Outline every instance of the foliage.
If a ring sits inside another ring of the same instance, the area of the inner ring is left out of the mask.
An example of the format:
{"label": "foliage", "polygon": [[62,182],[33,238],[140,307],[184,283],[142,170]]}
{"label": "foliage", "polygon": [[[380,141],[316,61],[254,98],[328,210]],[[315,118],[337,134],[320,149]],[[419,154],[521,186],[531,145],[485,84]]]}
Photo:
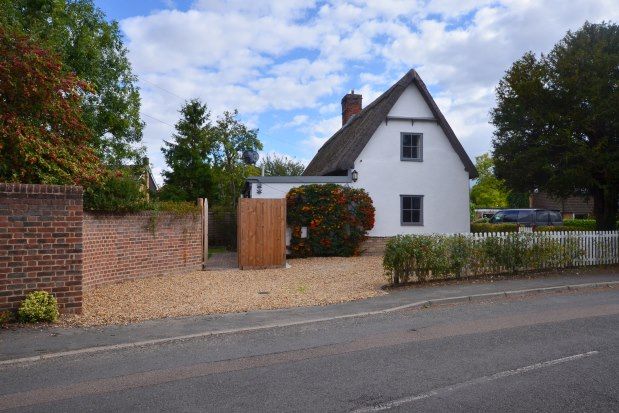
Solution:
{"label": "foliage", "polygon": [[107,172],[100,181],[86,188],[83,196],[84,210],[126,213],[135,212],[145,210],[150,208],[146,196],[146,190],[135,176],[131,173],[126,171]]}
{"label": "foliage", "polygon": [[0,311],[0,327],[2,327],[7,324],[11,322],[13,319],[13,313],[10,311],[6,310],[4,311]]}
{"label": "foliage", "polygon": [[470,198],[472,203],[478,208],[503,208],[509,206],[508,198],[509,192],[505,187],[504,181],[497,178],[494,174],[494,165],[493,160],[487,153],[476,157],[476,163],[475,165],[479,175],[475,184],[470,191]]}
{"label": "foliage", "polygon": [[[374,224],[375,212],[371,198],[363,189],[358,189],[332,184],[319,185],[315,184],[292,188],[287,195],[287,221],[292,230],[292,235],[290,243],[292,256],[296,257],[319,256],[347,256],[358,255],[360,244],[366,239],[366,232],[373,228]],[[307,227],[307,238],[301,238],[302,227]]]}
{"label": "foliage", "polygon": [[595,24],[586,23],[580,30],[568,33],[549,53],[539,58],[528,52],[509,69],[497,88],[497,105],[492,112],[492,122],[496,128],[493,141],[496,174],[512,189],[524,192],[538,189],[560,198],[565,198],[577,191],[585,190],[594,199],[594,212],[598,229],[615,229],[619,193],[619,88],[619,25],[607,23]]}
{"label": "foliage", "polygon": [[[535,227],[535,231],[596,231],[596,221],[591,219],[575,219],[573,220],[564,220],[562,226],[541,226]],[[619,227],[619,222],[617,222],[617,227]]]}
{"label": "foliage", "polygon": [[51,294],[45,291],[33,291],[27,295],[20,305],[18,312],[18,320],[21,322],[31,323],[32,322],[53,322],[57,321],[59,314],[57,302],[56,298]]}
{"label": "foliage", "polygon": [[201,212],[201,208],[196,202],[178,201],[159,201],[151,203],[149,210],[150,209],[163,212],[171,212],[179,215],[192,214],[196,214]]}
{"label": "foliage", "polygon": [[473,222],[470,227],[470,231],[474,233],[499,232],[518,232],[518,225],[514,223],[509,223],[493,224],[486,222]]}
{"label": "foliage", "polygon": [[288,157],[275,154],[267,154],[266,157],[259,161],[257,166],[262,172],[263,168],[265,176],[301,176],[305,168],[304,164]]}
{"label": "foliage", "polygon": [[[109,22],[102,11],[95,6],[92,0],[0,0],[0,27],[9,28],[28,36],[41,46],[52,50],[59,55],[64,73],[71,74],[89,83],[92,87],[84,90],[81,101],[86,127],[94,133],[92,144],[98,155],[108,165],[117,167],[129,159],[134,162],[142,157],[144,148],[140,145],[143,125],[140,119],[140,99],[135,77],[132,73],[122,35],[117,22]],[[39,111],[37,105],[30,105],[30,114],[36,115]]]}
{"label": "foliage", "polygon": [[165,182],[159,193],[159,198],[163,200],[188,201],[194,201],[198,198],[203,197],[207,198],[213,203],[217,202],[214,180],[213,161],[212,154],[216,146],[215,137],[210,119],[210,113],[206,105],[195,99],[186,103],[180,110],[181,118],[175,125],[176,132],[173,136],[174,142],[165,141],[162,150],[166,163],[170,169],[163,172]]}
{"label": "foliage", "polygon": [[572,220],[563,220],[563,227],[575,228],[580,230],[584,230],[591,231],[596,229],[596,221],[593,219],[576,219]]}
{"label": "foliage", "polygon": [[529,198],[529,194],[524,192],[520,192],[510,191],[508,195],[508,204],[509,208],[530,208]]}
{"label": "foliage", "polygon": [[221,198],[220,203],[232,209],[236,208],[237,200],[241,193],[246,178],[251,175],[259,175],[259,170],[255,166],[245,164],[242,159],[242,153],[247,150],[252,151],[262,150],[263,146],[257,135],[258,129],[250,129],[238,119],[238,111],[232,112],[225,111],[222,116],[218,118],[213,128],[216,145],[213,151],[213,156],[216,168],[216,180],[218,184],[218,192]]}
{"label": "foliage", "polygon": [[159,198],[163,200],[193,201],[199,197],[207,197],[211,205],[223,205],[229,209],[234,209],[247,175],[259,175],[259,171],[254,165],[246,165],[241,158],[242,152],[246,150],[261,150],[262,145],[257,136],[257,130],[250,129],[237,119],[238,111],[226,112],[213,123],[210,119],[210,110],[199,99],[193,99],[181,108],[182,119],[176,124],[175,142],[165,142],[165,146],[162,150],[170,171],[164,171],[165,184],[159,192]]}
{"label": "foliage", "polygon": [[60,62],[54,54],[37,46],[25,37],[11,33],[0,27],[0,179],[9,182],[86,185],[97,180],[102,167],[91,145],[91,132],[82,119],[80,104],[82,92],[89,89],[89,85],[70,74],[63,73]]}
{"label": "foliage", "polygon": [[528,233],[512,233],[505,235],[487,237],[479,240],[463,235],[401,235],[390,239],[387,243],[383,263],[386,274],[392,284],[399,284],[415,278],[418,282],[430,280],[440,280],[454,277],[458,278],[466,274],[513,272],[521,270],[535,270],[549,268],[560,268],[570,265],[582,255],[577,239],[568,238],[562,242],[542,234]]}

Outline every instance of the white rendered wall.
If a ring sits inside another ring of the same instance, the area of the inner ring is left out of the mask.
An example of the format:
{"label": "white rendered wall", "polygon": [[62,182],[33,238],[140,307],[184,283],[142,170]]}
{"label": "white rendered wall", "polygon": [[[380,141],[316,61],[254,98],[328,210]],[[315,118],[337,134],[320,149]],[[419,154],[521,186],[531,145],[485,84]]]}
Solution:
{"label": "white rendered wall", "polygon": [[[415,122],[413,126],[410,120],[389,120],[388,124],[382,123],[355,162],[355,168],[359,174],[359,180],[351,186],[364,188],[370,195],[376,209],[376,223],[369,236],[390,236],[398,234],[419,233],[456,233],[469,231],[469,178],[462,162],[437,122]],[[389,116],[420,117],[433,116],[415,85],[410,85],[392,109]],[[400,222],[400,195],[423,195],[423,226],[402,226]],[[400,161],[400,132],[423,133],[423,162]]]}

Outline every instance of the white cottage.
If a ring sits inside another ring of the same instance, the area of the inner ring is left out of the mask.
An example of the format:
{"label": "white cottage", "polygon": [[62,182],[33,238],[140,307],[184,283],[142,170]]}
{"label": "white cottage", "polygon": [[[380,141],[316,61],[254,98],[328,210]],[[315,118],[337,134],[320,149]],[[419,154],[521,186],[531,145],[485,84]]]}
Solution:
{"label": "white cottage", "polygon": [[301,176],[248,177],[245,195],[254,198],[282,198],[292,187],[313,183],[333,183],[366,189],[372,199],[376,210],[375,227],[368,233],[372,237],[385,237],[401,234],[426,233],[456,233],[469,231],[469,180],[477,176],[476,169],[416,71],[412,70],[368,106],[362,109],[362,96],[353,92],[342,98],[342,127],[321,148]]}

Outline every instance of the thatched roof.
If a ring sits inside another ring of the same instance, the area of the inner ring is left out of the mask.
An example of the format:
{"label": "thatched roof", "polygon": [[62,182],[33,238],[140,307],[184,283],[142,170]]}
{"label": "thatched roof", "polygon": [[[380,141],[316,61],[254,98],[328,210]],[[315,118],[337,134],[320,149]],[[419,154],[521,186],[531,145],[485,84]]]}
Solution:
{"label": "thatched roof", "polygon": [[328,175],[341,174],[354,167],[354,162],[382,122],[386,120],[389,112],[407,87],[412,83],[416,85],[440,126],[463,163],[465,169],[471,179],[477,177],[477,172],[474,165],[459,141],[416,71],[412,68],[409,72],[379,97],[359,113],[355,115],[323,145],[304,171],[303,175]]}

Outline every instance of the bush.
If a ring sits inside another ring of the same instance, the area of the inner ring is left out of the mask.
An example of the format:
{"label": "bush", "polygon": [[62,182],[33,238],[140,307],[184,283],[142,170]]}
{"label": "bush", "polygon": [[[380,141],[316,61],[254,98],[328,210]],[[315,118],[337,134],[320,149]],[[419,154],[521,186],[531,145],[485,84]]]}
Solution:
{"label": "bush", "polygon": [[22,322],[54,322],[58,319],[59,315],[58,307],[56,299],[52,294],[44,291],[32,291],[22,302],[18,310],[18,319]]}
{"label": "bush", "polygon": [[157,211],[166,212],[171,212],[180,215],[201,213],[200,205],[194,202],[180,201],[160,201],[149,204],[149,209]]}
{"label": "bush", "polygon": [[6,310],[4,311],[0,311],[0,327],[1,327],[11,322],[13,318],[13,315],[11,311]]}
{"label": "bush", "polygon": [[[287,195],[287,221],[292,230],[290,245],[292,257],[323,256],[350,256],[358,254],[360,245],[366,238],[366,234],[374,225],[375,210],[370,197],[363,189],[357,189],[331,184],[315,184],[292,188]],[[307,238],[301,238],[302,227],[307,227]]]}
{"label": "bush", "polygon": [[514,272],[520,270],[534,270],[548,268],[560,268],[570,265],[582,255],[577,239],[566,239],[561,242],[544,234],[526,233],[511,233],[503,236],[491,236],[479,239],[463,235],[403,235],[392,238],[387,243],[383,262],[383,266],[391,283],[396,284],[409,281],[414,276],[419,283],[431,279],[435,280],[488,273]]}
{"label": "bush", "polygon": [[514,223],[491,224],[489,223],[479,223],[475,222],[470,224],[470,231],[474,233],[502,232],[518,232],[518,225]]}
{"label": "bush", "polygon": [[596,219],[572,219],[563,221],[563,226],[567,228],[580,230],[585,231],[591,231],[596,230]]}
{"label": "bush", "polygon": [[145,191],[139,182],[131,173],[117,171],[119,172],[110,172],[97,183],[84,189],[84,210],[108,212],[119,212],[124,213],[141,211],[149,209],[149,205],[147,200]]}

